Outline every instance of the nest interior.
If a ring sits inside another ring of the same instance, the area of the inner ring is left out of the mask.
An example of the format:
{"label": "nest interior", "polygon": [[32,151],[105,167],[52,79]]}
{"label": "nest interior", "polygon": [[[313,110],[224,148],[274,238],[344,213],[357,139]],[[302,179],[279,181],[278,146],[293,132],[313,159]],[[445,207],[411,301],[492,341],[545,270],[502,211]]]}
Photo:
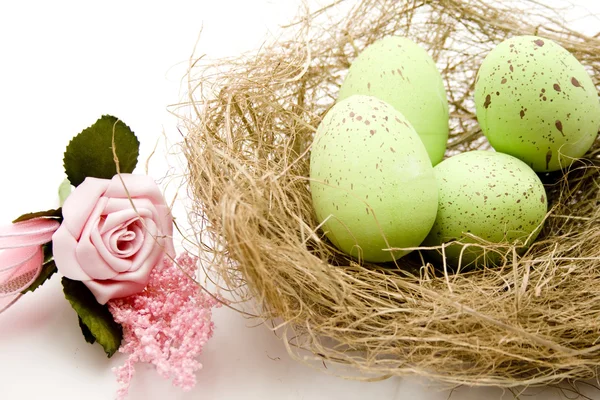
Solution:
{"label": "nest interior", "polygon": [[255,299],[261,319],[278,319],[291,355],[299,357],[303,348],[323,359],[349,365],[375,376],[420,375],[455,384],[510,386],[548,384],[567,379],[596,378],[600,359],[600,141],[568,171],[542,175],[551,208],[539,239],[523,256],[510,250],[504,266],[451,274],[421,258],[419,250],[391,265],[360,264],[336,250],[322,235],[314,218],[308,181],[310,145],[317,125],[334,101],[349,65],[365,46],[387,35],[406,35],[427,49],[436,61],[444,79],[450,104],[451,128],[448,153],[487,148],[474,114],[473,92],[476,72],[486,54],[497,44],[513,35],[536,34],[559,42],[584,64],[598,87],[600,75],[600,39],[571,30],[561,18],[562,9],[551,9],[533,0],[503,2],[447,0],[439,1],[343,0],[303,16],[283,30],[281,38],[255,53],[208,63],[196,60],[188,73],[191,114],[183,118],[187,132],[183,147],[188,163],[189,193],[195,204],[191,216],[208,273],[231,292],[236,300]]}

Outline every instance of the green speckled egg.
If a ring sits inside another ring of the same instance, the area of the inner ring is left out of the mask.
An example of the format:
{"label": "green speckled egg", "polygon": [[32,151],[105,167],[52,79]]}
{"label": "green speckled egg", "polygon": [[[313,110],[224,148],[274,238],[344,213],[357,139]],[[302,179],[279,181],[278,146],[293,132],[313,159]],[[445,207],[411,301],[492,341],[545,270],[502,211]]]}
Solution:
{"label": "green speckled egg", "polygon": [[432,57],[421,47],[409,39],[403,37],[389,36],[370,45],[354,60],[340,89],[338,101],[357,94],[374,96],[392,105],[408,119],[423,141],[433,165],[437,164],[443,159],[448,138],[449,126],[448,102],[443,81]]}
{"label": "green speckled egg", "polygon": [[600,126],[600,104],[597,92],[586,70],[572,54],[551,40],[534,36],[520,36],[504,41],[488,54],[478,71],[475,88],[475,99],[477,116],[480,126],[491,144],[498,151],[512,155],[524,161],[538,172],[553,171],[568,167],[574,159],[582,157],[592,146]]}
{"label": "green speckled egg", "polygon": [[[424,242],[424,246],[436,246],[455,240],[474,244],[474,238],[467,237],[463,233],[469,233],[492,243],[500,243],[530,245],[537,236],[541,224],[547,211],[547,199],[543,185],[535,172],[528,166],[517,158],[502,153],[482,151],[473,151],[460,154],[445,160],[434,168],[439,188],[439,205],[436,220],[431,231]],[[460,266],[472,265],[476,260],[478,264],[484,260],[483,251],[480,247],[466,247]],[[455,244],[446,247],[445,252],[449,264],[453,266],[459,265],[459,257],[463,246]],[[487,261],[497,261],[499,255],[487,252]]]}
{"label": "green speckled egg", "polygon": [[417,247],[428,233],[435,219],[438,205],[438,190],[432,167],[426,150],[418,135],[404,116],[387,103],[370,96],[356,95],[339,102],[328,112],[319,126],[311,149],[310,168],[310,185],[316,218],[329,240],[342,251],[357,258],[372,262],[384,262],[396,259],[408,253],[404,250],[391,252],[383,249]]}

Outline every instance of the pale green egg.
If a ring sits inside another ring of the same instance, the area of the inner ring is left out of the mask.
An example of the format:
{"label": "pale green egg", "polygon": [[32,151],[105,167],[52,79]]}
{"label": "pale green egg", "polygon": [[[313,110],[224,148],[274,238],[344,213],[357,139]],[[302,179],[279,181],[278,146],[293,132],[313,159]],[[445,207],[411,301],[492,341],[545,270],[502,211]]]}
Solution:
{"label": "pale green egg", "polygon": [[409,39],[396,36],[389,36],[370,45],[354,60],[340,89],[338,101],[357,94],[374,96],[392,105],[406,117],[419,135],[427,150],[433,166],[441,161],[445,153],[449,129],[449,116],[447,96],[441,76],[431,56],[421,47]]}
{"label": "pale green egg", "polygon": [[[517,158],[502,153],[483,151],[471,151],[448,158],[434,168],[439,188],[439,205],[436,220],[423,246],[437,246],[454,241],[460,241],[464,243],[478,243],[477,239],[469,235],[500,245],[498,249],[502,254],[512,243],[524,249],[532,243],[538,235],[547,211],[547,197],[542,183],[536,173],[528,166]],[[446,259],[451,266],[458,266],[462,251],[461,266],[481,264],[485,261],[497,262],[500,258],[499,253],[487,252],[484,258],[482,247],[464,246],[454,243],[445,248]],[[435,255],[439,258],[439,253],[435,251]]]}
{"label": "pale green egg", "polygon": [[596,138],[600,124],[600,104],[595,86],[585,69],[572,54],[551,40],[534,36],[518,36],[502,42],[487,55],[477,74],[475,89],[475,99],[478,122],[492,146],[498,151],[512,155],[524,161],[538,172],[555,171],[569,166],[573,160],[581,157],[589,150]]}
{"label": "pale green egg", "polygon": [[435,220],[438,204],[438,190],[432,167],[426,150],[418,135],[404,116],[388,104],[374,97],[357,95],[338,103],[328,112],[319,126],[311,149],[310,166],[310,185],[316,218],[329,240],[342,251],[357,258],[372,262],[384,262],[393,260],[407,254],[408,250],[388,251],[384,249],[415,247],[425,238]]}

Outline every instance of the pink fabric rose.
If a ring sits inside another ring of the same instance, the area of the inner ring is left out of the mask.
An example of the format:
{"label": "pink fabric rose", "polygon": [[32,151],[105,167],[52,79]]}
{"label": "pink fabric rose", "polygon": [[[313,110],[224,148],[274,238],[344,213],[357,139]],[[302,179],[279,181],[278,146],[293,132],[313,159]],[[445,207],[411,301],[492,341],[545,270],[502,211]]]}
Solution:
{"label": "pink fabric rose", "polygon": [[158,187],[150,176],[141,175],[121,174],[123,181],[117,175],[110,180],[93,178],[88,178],[74,190],[63,205],[63,222],[53,236],[53,254],[58,270],[68,278],[81,281],[89,288],[100,304],[105,304],[111,299],[120,298],[141,292],[147,285],[152,269],[162,261],[165,254],[175,257],[175,253],[172,240],[173,224],[171,213]]}

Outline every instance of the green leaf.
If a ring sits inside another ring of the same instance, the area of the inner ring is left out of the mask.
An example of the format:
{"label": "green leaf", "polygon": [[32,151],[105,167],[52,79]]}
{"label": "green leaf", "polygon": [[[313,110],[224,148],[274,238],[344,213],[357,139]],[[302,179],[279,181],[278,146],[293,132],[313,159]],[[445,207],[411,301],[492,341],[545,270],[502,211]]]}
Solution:
{"label": "green leaf", "polygon": [[129,127],[113,116],[104,115],[90,127],[84,130],[72,139],[67,148],[64,155],[64,164],[66,175],[73,186],[77,186],[83,182],[86,177],[92,177],[110,179],[117,173],[117,169],[112,150],[113,132],[116,152],[121,173],[131,173],[135,169],[139,152],[139,141]]}
{"label": "green leaf", "polygon": [[53,252],[52,254],[53,249],[52,242],[49,242],[41,246],[42,247],[44,256],[43,264],[45,264],[52,260],[53,258]]}
{"label": "green leaf", "polygon": [[72,190],[72,186],[69,180],[65,179],[60,185],[58,190],[60,206],[62,207],[65,201],[70,194]]}
{"label": "green leaf", "polygon": [[[104,349],[108,357],[111,357],[118,349],[121,343],[122,337],[122,327],[115,322],[109,310],[107,305],[100,305],[90,291],[82,282],[76,281],[63,277],[62,280],[63,289],[65,296],[79,317],[81,322],[88,330],[90,334]],[[85,337],[87,333],[83,332]],[[86,336],[86,341],[89,341]]]}
{"label": "green leaf", "polygon": [[87,343],[93,344],[97,341],[91,332],[83,322],[81,318],[79,317],[78,316],[79,325],[83,335]]}
{"label": "green leaf", "polygon": [[57,268],[55,263],[52,259],[52,261],[46,262],[42,267],[40,274],[32,283],[29,287],[20,293],[24,294],[28,292],[33,292],[39,287],[45,283],[56,271],[57,273]]}
{"label": "green leaf", "polygon": [[58,219],[62,222],[62,208],[52,209],[44,211],[35,212],[23,214],[13,221],[13,223],[21,222],[36,218],[41,218],[39,217]]}

